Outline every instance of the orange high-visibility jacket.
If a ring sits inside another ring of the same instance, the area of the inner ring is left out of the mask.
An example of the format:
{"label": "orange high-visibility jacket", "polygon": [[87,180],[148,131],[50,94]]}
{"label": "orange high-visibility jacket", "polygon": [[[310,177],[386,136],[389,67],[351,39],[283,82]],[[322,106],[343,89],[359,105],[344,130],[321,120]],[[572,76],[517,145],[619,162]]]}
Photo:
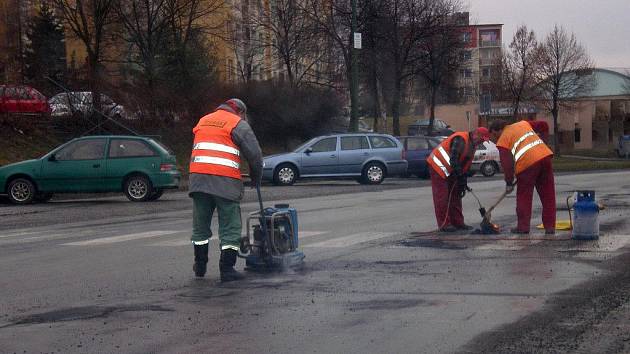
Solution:
{"label": "orange high-visibility jacket", "polygon": [[450,150],[451,142],[454,138],[458,136],[464,139],[465,148],[459,158],[459,162],[462,167],[462,172],[464,173],[468,172],[472,162],[472,155],[474,154],[474,150],[471,145],[470,137],[468,132],[455,132],[437,146],[428,157],[426,161],[437,174],[443,178],[449,177],[453,172],[453,168],[450,160],[451,152]]}
{"label": "orange high-visibility jacket", "polygon": [[537,162],[549,156],[553,155],[553,153],[535,132],[527,121],[520,121],[505,127],[496,145],[511,151],[514,160],[515,168],[515,173],[517,175]]}
{"label": "orange high-visibility jacket", "polygon": [[190,173],[196,173],[223,176],[237,179],[241,179],[240,164],[240,150],[233,141],[231,136],[232,130],[240,123],[241,118],[235,114],[222,110],[218,110],[201,118],[197,125],[193,128],[194,138],[194,144],[189,169]]}

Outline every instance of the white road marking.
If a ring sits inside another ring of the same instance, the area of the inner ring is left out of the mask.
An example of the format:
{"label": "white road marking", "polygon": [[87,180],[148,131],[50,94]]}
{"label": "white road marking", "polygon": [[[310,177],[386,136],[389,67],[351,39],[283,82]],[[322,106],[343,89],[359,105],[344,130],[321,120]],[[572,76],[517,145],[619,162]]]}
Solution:
{"label": "white road marking", "polygon": [[343,247],[347,247],[352,245],[370,241],[395,235],[398,233],[392,232],[363,232],[342,237],[314,243],[313,244],[303,245],[303,247],[339,248]]}
{"label": "white road marking", "polygon": [[[150,246],[173,247],[182,247],[191,245],[191,241],[188,239],[176,239],[174,240],[166,240],[148,245]],[[311,237],[319,235],[329,233],[325,231],[299,231],[298,236],[300,240]],[[215,236],[213,236],[210,241],[213,242],[218,242],[218,238]]]}
{"label": "white road marking", "polygon": [[62,244],[68,246],[84,246],[101,245],[122,242],[141,239],[148,238],[156,237],[181,233],[181,231],[176,231],[167,230],[163,231],[151,231],[139,233],[116,236],[110,237],[100,238],[91,240],[74,242]]}
{"label": "white road marking", "polygon": [[41,232],[39,231],[21,231],[17,232],[11,232],[3,234],[0,234],[0,238],[5,238],[31,235],[36,234]]}
{"label": "white road marking", "polygon": [[319,235],[329,233],[326,231],[298,231],[298,240],[300,240],[304,238],[307,238]]}

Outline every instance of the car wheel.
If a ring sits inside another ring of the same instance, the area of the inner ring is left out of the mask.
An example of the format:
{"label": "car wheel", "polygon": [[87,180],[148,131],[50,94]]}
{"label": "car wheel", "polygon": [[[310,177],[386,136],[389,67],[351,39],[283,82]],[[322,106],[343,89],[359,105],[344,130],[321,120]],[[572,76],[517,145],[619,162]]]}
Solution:
{"label": "car wheel", "polygon": [[53,197],[53,193],[37,193],[34,199],[35,201],[44,203],[47,202]]}
{"label": "car wheel", "polygon": [[382,164],[374,162],[371,162],[366,165],[363,171],[362,176],[364,183],[369,184],[380,184],[385,178],[385,170]]}
{"label": "car wheel", "polygon": [[150,200],[151,195],[152,197],[153,191],[152,184],[148,178],[142,175],[135,175],[128,178],[127,179],[124,184],[124,192],[128,199],[133,202],[142,202]]}
{"label": "car wheel", "polygon": [[297,178],[297,172],[295,167],[289,164],[282,164],[276,168],[273,178],[274,185],[288,186],[294,184]]}
{"label": "car wheel", "polygon": [[30,180],[23,178],[18,178],[13,180],[9,183],[8,190],[8,195],[11,202],[15,204],[27,204],[31,203],[34,199],[36,194],[36,189],[34,185]]}
{"label": "car wheel", "polygon": [[480,166],[480,170],[483,175],[487,177],[490,177],[494,175],[497,171],[497,169],[495,163],[491,161],[486,161]]}
{"label": "car wheel", "polygon": [[148,200],[150,201],[154,201],[157,200],[163,195],[164,191],[165,190],[159,189],[155,190],[154,190],[152,194],[150,196]]}

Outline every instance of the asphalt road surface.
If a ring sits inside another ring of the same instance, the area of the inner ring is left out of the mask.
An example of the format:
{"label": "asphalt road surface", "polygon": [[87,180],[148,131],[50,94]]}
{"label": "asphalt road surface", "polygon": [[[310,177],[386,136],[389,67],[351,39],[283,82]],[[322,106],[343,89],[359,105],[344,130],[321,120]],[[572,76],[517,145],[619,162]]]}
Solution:
{"label": "asphalt road surface", "polygon": [[[248,273],[244,282],[219,284],[217,240],[211,242],[209,270],[205,278],[197,280],[192,274],[191,217],[191,202],[184,192],[168,193],[157,203],[134,204],[119,196],[96,198],[91,196],[23,207],[0,205],[0,353],[366,353],[558,353],[630,353],[630,272],[629,233],[630,171],[556,176],[558,219],[568,219],[565,199],[575,189],[594,189],[606,209],[600,213],[600,239],[596,241],[572,241],[567,231],[548,238],[538,229],[526,237],[503,233],[495,237],[462,234],[436,235],[430,184],[426,181],[391,179],[379,187],[361,186],[353,182],[316,182],[281,188],[264,186],[265,199],[286,202],[298,210],[301,248],[306,253],[306,265],[301,271],[269,274]],[[470,183],[485,205],[493,203],[503,189],[502,180],[475,178]],[[493,221],[508,229],[515,224],[515,198],[511,194],[493,214]],[[477,202],[468,195],[464,201],[466,221],[474,226],[480,221]],[[248,189],[243,209],[244,215],[258,208],[252,191]],[[540,203],[535,196],[533,225],[540,222]]]}

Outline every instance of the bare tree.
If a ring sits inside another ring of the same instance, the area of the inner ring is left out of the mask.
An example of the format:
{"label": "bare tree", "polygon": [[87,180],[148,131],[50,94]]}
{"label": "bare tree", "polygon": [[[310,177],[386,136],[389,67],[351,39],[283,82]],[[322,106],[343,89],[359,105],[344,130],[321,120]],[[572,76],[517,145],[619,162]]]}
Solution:
{"label": "bare tree", "polygon": [[190,116],[196,116],[207,110],[205,101],[216,78],[216,59],[212,40],[218,40],[225,27],[225,16],[219,16],[225,9],[224,0],[164,0],[164,13],[167,25],[167,39],[163,46],[165,51],[164,58],[165,73],[170,92],[175,94],[176,101],[170,103],[185,112]]}
{"label": "bare tree", "polygon": [[443,82],[443,78],[449,74],[457,58],[456,54],[459,47],[458,40],[454,26],[455,22],[450,18],[459,8],[459,2],[455,0],[388,0],[383,12],[386,21],[383,27],[383,32],[386,39],[384,50],[387,54],[388,63],[391,71],[388,81],[391,85],[391,95],[390,100],[394,135],[400,135],[400,108],[407,88],[412,85],[411,79],[421,73],[423,77],[431,79],[430,87],[434,87],[436,93]]}
{"label": "bare tree", "polygon": [[258,40],[255,26],[254,25],[255,21],[262,16],[262,3],[250,0],[244,0],[239,2],[235,2],[232,15],[226,26],[227,37],[226,40],[234,54],[236,59],[236,68],[242,82],[248,83],[254,79],[255,72],[260,69],[260,61],[256,61],[257,56],[263,47],[262,42]]}
{"label": "bare tree", "polygon": [[534,31],[529,30],[524,24],[517,29],[509,46],[509,50],[504,50],[503,54],[500,59],[501,71],[500,79],[502,88],[511,102],[513,117],[516,120],[521,103],[532,98],[538,72],[540,46],[539,48]]}
{"label": "bare tree", "polygon": [[435,110],[438,93],[458,70],[461,64],[460,52],[464,45],[461,36],[457,20],[454,16],[460,9],[459,3],[455,1],[444,1],[435,4],[432,13],[431,29],[429,28],[430,35],[423,39],[420,46],[420,60],[416,65],[416,73],[426,82],[429,92],[429,105],[430,109],[429,124],[427,131],[428,136],[432,134],[435,117]]}
{"label": "bare tree", "polygon": [[325,51],[319,50],[322,44],[322,35],[317,32],[315,24],[305,11],[304,7],[300,5],[299,0],[276,0],[267,7],[263,7],[258,16],[250,16],[250,21],[259,37],[251,39],[265,49],[269,50],[269,55],[278,61],[283,68],[290,86],[299,86],[302,82],[307,82],[324,55]]}
{"label": "bare tree", "polygon": [[141,68],[141,73],[140,78],[143,82],[142,86],[148,91],[149,103],[149,108],[152,114],[155,114],[155,95],[156,81],[158,78],[158,59],[163,50],[163,46],[167,38],[168,19],[165,15],[166,4],[166,0],[140,0],[120,1],[116,11],[120,22],[123,26],[124,31],[121,37],[132,46],[133,54],[130,60],[131,63],[137,65]]}
{"label": "bare tree", "polygon": [[100,106],[101,65],[108,37],[107,30],[112,22],[112,16],[117,0],[52,0],[53,5],[57,8],[73,35],[81,41],[85,47],[87,55],[88,67],[88,77],[90,89],[92,93],[93,105],[98,109]]}
{"label": "bare tree", "polygon": [[[352,72],[353,48],[352,17],[352,10],[351,1],[345,0],[332,0],[328,1],[314,0],[309,0],[304,2],[304,8],[311,20],[316,26],[317,30],[325,34],[334,49],[328,48],[325,52],[330,55],[329,59],[334,63],[334,57],[338,55],[343,58],[343,69],[350,94],[350,115],[349,130],[356,131],[358,127],[358,110],[359,106],[357,89],[359,88],[352,84],[353,76]],[[367,12],[365,9],[368,3],[380,0],[357,0],[357,31],[361,32],[364,27]]]}
{"label": "bare tree", "polygon": [[556,25],[551,33],[549,33],[545,40],[540,46],[538,78],[538,83],[537,87],[540,91],[542,106],[552,114],[554,122],[554,152],[559,155],[558,135],[559,131],[558,120],[559,111],[561,106],[570,107],[572,100],[590,92],[593,85],[592,69],[593,65],[585,49],[577,40],[574,34],[569,34],[561,27]]}

